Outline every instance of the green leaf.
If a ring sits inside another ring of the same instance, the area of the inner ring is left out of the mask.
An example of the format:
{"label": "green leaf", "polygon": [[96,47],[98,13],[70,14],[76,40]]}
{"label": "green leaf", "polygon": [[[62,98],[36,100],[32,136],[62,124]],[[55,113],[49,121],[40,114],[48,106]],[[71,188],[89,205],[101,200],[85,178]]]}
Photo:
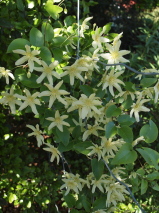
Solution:
{"label": "green leaf", "polygon": [[119,135],[123,138],[125,142],[131,143],[133,140],[133,133],[131,128],[125,125],[124,125],[122,126],[120,127],[122,128],[118,128],[117,131]]}
{"label": "green leaf", "polygon": [[130,115],[124,114],[126,115],[120,115],[117,119],[117,121],[121,124],[119,125],[124,125],[128,126],[132,125],[135,121],[135,118],[128,116]]}
{"label": "green leaf", "polygon": [[85,155],[86,155],[91,151],[87,149],[87,148],[93,145],[92,144],[92,143],[87,141],[83,142],[81,142],[74,145],[73,148],[77,151]]}
{"label": "green leaf", "polygon": [[67,127],[65,126],[63,126],[63,132],[62,132],[57,128],[56,127],[56,132],[58,137],[62,143],[66,146],[69,144],[70,134],[70,133]]}
{"label": "green leaf", "polygon": [[22,0],[16,0],[16,3],[17,7],[20,11],[24,11],[25,9],[24,5]]}
{"label": "green leaf", "polygon": [[48,42],[52,40],[54,36],[54,31],[51,25],[47,22],[43,22],[42,27],[42,31],[45,41],[49,41]]}
{"label": "green leaf", "polygon": [[47,1],[44,8],[45,8],[45,9],[53,19],[57,20],[59,17],[59,12],[60,14],[63,10],[63,8],[59,6],[51,4],[53,3],[49,1]]}
{"label": "green leaf", "polygon": [[66,146],[62,143],[59,144],[58,149],[60,152],[66,152],[72,150],[73,150],[73,145],[74,145],[72,141],[71,143],[70,143]]}
{"label": "green leaf", "polygon": [[104,26],[105,31],[103,32],[106,34],[111,30],[112,24],[111,22],[107,24]]}
{"label": "green leaf", "polygon": [[31,202],[30,200],[27,205],[27,208],[31,208],[32,203]]}
{"label": "green leaf", "polygon": [[111,117],[115,116],[116,117],[121,114],[121,109],[116,107],[115,105],[112,105],[108,107],[106,111],[106,117],[110,118]]}
{"label": "green leaf", "polygon": [[39,55],[43,61],[44,60],[46,62],[50,62],[51,64],[52,59],[52,55],[49,49],[48,48],[43,46],[43,47],[40,48],[40,54]]}
{"label": "green leaf", "polygon": [[16,194],[10,193],[9,196],[9,203],[11,203],[16,200],[17,200],[17,198]]}
{"label": "green leaf", "polygon": [[42,33],[37,28],[33,27],[30,32],[29,35],[30,39],[30,43],[34,46],[40,47],[44,45],[44,38]]}
{"label": "green leaf", "polygon": [[145,194],[147,190],[148,186],[148,181],[147,181],[144,179],[142,179],[141,184],[141,195]]}
{"label": "green leaf", "polygon": [[80,88],[83,93],[88,96],[90,96],[93,92],[94,94],[93,88],[87,85],[80,85]]}
{"label": "green leaf", "polygon": [[52,50],[55,60],[58,60],[60,63],[63,59],[63,52],[60,48],[56,48]]}
{"label": "green leaf", "polygon": [[159,184],[158,186],[157,182],[153,182],[152,185],[152,189],[157,190],[155,191],[159,191]]}
{"label": "green leaf", "polygon": [[156,83],[157,79],[155,78],[143,78],[140,83],[142,83],[140,84],[144,87],[149,87],[155,83]]}
{"label": "green leaf", "polygon": [[122,106],[124,109],[128,109],[132,106],[133,102],[132,99],[130,95],[128,95],[126,101],[125,100],[122,104]]}
{"label": "green leaf", "polygon": [[99,88],[96,92],[96,97],[98,97],[103,98],[106,93],[104,89],[103,91],[102,88]]}
{"label": "green leaf", "polygon": [[114,165],[123,164],[127,164],[132,163],[137,159],[137,155],[136,151],[132,150],[132,145],[129,143],[125,143],[120,149],[117,153],[115,157],[114,158],[111,163]]}
{"label": "green leaf", "polygon": [[58,36],[52,39],[54,40],[52,40],[53,46],[60,48],[58,47],[60,46],[64,46],[70,43],[69,42],[69,41],[67,37],[62,36]]}
{"label": "green leaf", "polygon": [[94,158],[94,159],[91,160],[92,171],[97,181],[98,180],[99,180],[103,173],[104,169],[104,162],[101,160],[98,161],[98,160]]}
{"label": "green leaf", "polygon": [[158,163],[159,161],[159,153],[156,151],[150,148],[144,147],[143,148],[143,149],[138,148],[137,150],[142,156],[149,165],[152,165],[156,168],[154,169],[159,169]]}
{"label": "green leaf", "polygon": [[158,135],[158,129],[155,123],[151,120],[149,121],[149,125],[147,124],[142,127],[140,131],[140,136],[144,136],[145,140],[147,143],[151,143],[155,141],[157,139]]}
{"label": "green leaf", "polygon": [[81,126],[78,125],[73,129],[72,136],[77,139],[78,138],[81,136]]}
{"label": "green leaf", "polygon": [[22,70],[18,69],[15,71],[15,75],[19,76],[18,77],[18,78],[23,85],[30,88],[38,88],[42,85],[36,83],[36,81],[38,77],[37,75],[33,74],[32,73],[30,78],[28,78],[26,73],[21,73],[21,71]]}
{"label": "green leaf", "polygon": [[155,172],[148,174],[147,177],[148,180],[152,180],[159,179],[159,172],[155,171]]}
{"label": "green leaf", "polygon": [[86,196],[84,195],[82,195],[81,199],[83,207],[84,207],[85,211],[90,213],[91,209],[91,205],[88,200]]}
{"label": "green leaf", "polygon": [[64,199],[67,204],[67,205],[69,208],[73,208],[75,206],[76,202],[76,201],[75,197],[71,194],[69,193],[68,195],[64,196]]}
{"label": "green leaf", "polygon": [[75,17],[73,16],[68,16],[64,19],[64,23],[68,28],[68,26],[72,26],[76,21]]}
{"label": "green leaf", "polygon": [[103,196],[95,200],[95,202],[93,204],[93,211],[96,211],[100,209],[105,209],[106,207],[106,202],[107,196],[103,195]]}
{"label": "green leaf", "polygon": [[22,38],[18,38],[14,40],[9,44],[7,51],[7,53],[11,53],[13,50],[20,49],[26,50],[25,47],[25,45],[30,45],[30,42],[27,40]]}
{"label": "green leaf", "polygon": [[132,92],[136,91],[134,83],[130,82],[125,82],[125,89],[131,92]]}
{"label": "green leaf", "polygon": [[112,122],[110,122],[107,124],[106,125],[105,129],[106,128],[105,134],[106,138],[108,138],[112,137],[116,134],[117,130],[116,126],[115,126],[114,122],[110,121]]}

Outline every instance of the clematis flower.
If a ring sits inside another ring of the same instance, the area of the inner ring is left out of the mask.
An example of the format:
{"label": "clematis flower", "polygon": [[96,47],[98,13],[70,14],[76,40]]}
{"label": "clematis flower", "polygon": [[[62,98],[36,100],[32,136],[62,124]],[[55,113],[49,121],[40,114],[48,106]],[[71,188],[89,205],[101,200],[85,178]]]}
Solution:
{"label": "clematis flower", "polygon": [[[122,63],[129,62],[129,60],[125,59],[123,56],[130,53],[130,51],[124,50],[119,51],[121,50],[119,50],[121,43],[121,41],[120,40],[116,41],[114,45],[109,44],[107,43],[105,44],[109,52],[110,53],[102,53],[101,56],[102,57],[107,60],[109,61],[106,63],[111,64],[120,63],[120,62]],[[119,70],[121,70],[121,66],[119,65],[118,65],[115,67]],[[110,67],[111,66],[106,66],[106,70],[108,70]]]}
{"label": "clematis flower", "polygon": [[96,95],[94,93],[92,94],[88,97],[86,95],[82,94],[81,95],[80,99],[72,103],[72,107],[77,106],[79,106],[79,114],[82,119],[86,118],[87,116],[92,117],[92,111],[98,114],[102,114],[101,113],[97,108],[96,106],[98,106],[102,104],[102,102],[98,100],[99,98],[94,96]]}
{"label": "clematis flower", "polygon": [[131,105],[132,108],[130,112],[130,116],[131,118],[134,113],[134,115],[136,120],[138,123],[140,119],[139,118],[139,112],[141,111],[148,112],[151,110],[146,107],[142,105],[144,104],[144,103],[149,101],[151,99],[145,99],[141,100],[141,96],[137,101],[136,103],[133,103],[132,107]]}
{"label": "clematis flower", "polygon": [[48,130],[49,130],[56,126],[62,133],[63,131],[63,124],[65,126],[69,126],[71,125],[63,120],[69,117],[66,115],[64,115],[60,116],[60,114],[58,110],[55,112],[55,118],[49,117],[45,119],[53,122],[49,125]]}
{"label": "clematis flower", "polygon": [[86,23],[94,17],[89,17],[85,19],[84,18],[84,22],[83,20],[81,27],[80,25],[80,37],[83,37],[84,39],[84,31],[87,29],[89,29],[89,27]]}
{"label": "clematis flower", "polygon": [[83,141],[84,141],[89,137],[87,136],[94,134],[92,135],[98,136],[98,134],[97,130],[105,130],[103,128],[98,125],[94,125],[92,126],[88,124],[87,126],[87,130],[84,132],[83,137]]}
{"label": "clematis flower", "polygon": [[112,141],[112,138],[108,138],[108,139],[105,137],[101,137],[102,141],[101,139],[102,155],[103,156],[105,156],[105,154],[115,157],[113,156],[115,155],[114,152],[117,152],[121,146],[122,146],[124,142],[120,140]]}
{"label": "clematis flower", "polygon": [[38,143],[38,147],[40,147],[44,142],[44,137],[42,136],[43,132],[39,129],[39,125],[37,123],[35,128],[33,125],[25,125],[32,130],[33,130],[33,132],[28,134],[29,138],[31,136],[35,136]]}
{"label": "clematis flower", "polygon": [[49,84],[53,85],[53,78],[52,78],[53,76],[57,78],[58,79],[60,79],[60,75],[55,71],[52,70],[58,65],[58,61],[55,61],[53,62],[49,65],[48,65],[43,61],[41,61],[41,63],[43,67],[34,67],[34,70],[38,71],[42,73],[38,78],[36,81],[37,83],[41,83],[44,79],[46,76],[49,82]]}
{"label": "clematis flower", "polygon": [[41,105],[39,99],[35,99],[39,96],[39,92],[37,92],[31,95],[32,94],[28,91],[30,90],[25,89],[26,96],[18,95],[20,94],[15,94],[16,97],[22,100],[24,100],[24,101],[20,107],[19,110],[22,110],[28,106],[30,106],[32,110],[33,113],[35,114],[39,114],[36,108],[36,105]]}
{"label": "clematis flower", "polygon": [[3,77],[7,78],[6,79],[6,84],[9,84],[9,77],[10,77],[14,80],[15,79],[13,74],[12,74],[10,70],[3,68],[5,67],[0,67],[0,78]]}
{"label": "clematis flower", "polygon": [[73,190],[75,193],[79,194],[79,191],[81,191],[83,187],[83,184],[81,184],[87,182],[81,178],[80,178],[79,174],[74,175],[71,173],[66,173],[66,178],[62,179],[62,181],[66,184],[64,184],[59,188],[61,189],[66,188],[66,191],[65,196],[71,191],[69,190]]}
{"label": "clematis flower", "polygon": [[100,49],[103,53],[103,50],[102,43],[105,42],[103,43],[108,42],[111,41],[109,39],[104,37],[105,36],[102,36],[104,33],[106,29],[105,28],[104,26],[102,31],[101,28],[96,27],[96,29],[93,35],[92,36],[93,41],[92,44],[93,48],[95,49],[99,48],[99,51]]}
{"label": "clematis flower", "polygon": [[0,103],[6,105],[4,104],[8,104],[10,108],[12,113],[15,114],[16,112],[16,108],[15,106],[16,104],[20,106],[22,103],[21,101],[17,99],[16,94],[15,96],[13,87],[11,87],[10,92],[2,92],[2,94],[1,94],[3,98],[1,100],[0,98]]}
{"label": "clematis flower", "polygon": [[112,96],[114,96],[114,92],[113,87],[115,87],[121,94],[122,90],[119,84],[125,85],[124,82],[123,82],[119,79],[117,78],[122,74],[123,74],[124,71],[122,71],[114,73],[115,72],[113,68],[110,73],[105,73],[101,80],[101,81],[97,86],[99,87],[102,83],[102,90],[107,89],[105,88],[109,87],[109,90]]}
{"label": "clematis flower", "polygon": [[39,96],[39,97],[46,96],[50,96],[49,104],[49,108],[51,108],[55,100],[57,99],[57,100],[65,105],[67,105],[67,103],[64,98],[60,97],[63,95],[67,95],[70,93],[64,90],[62,90],[58,89],[62,86],[63,82],[64,81],[60,81],[54,88],[52,85],[48,84],[45,83],[44,85],[50,90],[48,91],[49,90],[41,92]]}
{"label": "clematis flower", "polygon": [[159,79],[157,83],[154,87],[155,95],[154,103],[157,103],[158,102],[159,92]]}
{"label": "clematis flower", "polygon": [[98,157],[98,161],[101,159],[102,155],[102,146],[98,146],[98,145],[93,143],[93,146],[91,146],[85,149],[91,149],[90,153],[88,153],[88,156],[92,156],[90,155],[96,154]]}
{"label": "clematis flower", "polygon": [[52,145],[48,143],[45,143],[45,145],[49,146],[46,148],[42,148],[46,151],[51,152],[52,155],[51,156],[50,162],[52,162],[56,159],[54,158],[57,158],[57,164],[59,164],[59,162],[61,155],[57,148]]}
{"label": "clematis flower", "polygon": [[36,50],[31,51],[31,49],[29,45],[25,45],[26,51],[21,49],[13,50],[13,52],[19,54],[23,55],[23,57],[19,59],[15,62],[15,65],[20,65],[27,61],[28,62],[29,70],[31,73],[34,69],[34,62],[38,63],[40,66],[41,64],[40,58],[39,60],[37,57],[34,57],[40,54],[40,51]]}
{"label": "clematis flower", "polygon": [[66,75],[69,75],[70,77],[70,85],[74,85],[74,81],[76,77],[77,78],[81,80],[83,83],[84,79],[81,74],[83,71],[88,71],[88,68],[87,67],[79,66],[78,67],[78,63],[75,62],[73,65],[64,67],[64,68],[62,69],[67,70],[60,75],[62,77]]}

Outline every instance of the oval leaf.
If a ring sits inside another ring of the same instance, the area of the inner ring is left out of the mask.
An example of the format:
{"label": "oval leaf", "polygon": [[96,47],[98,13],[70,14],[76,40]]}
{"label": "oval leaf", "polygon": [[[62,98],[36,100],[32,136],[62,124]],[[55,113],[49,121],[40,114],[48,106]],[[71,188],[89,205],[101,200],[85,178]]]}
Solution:
{"label": "oval leaf", "polygon": [[38,29],[33,27],[31,30],[29,35],[30,39],[30,43],[34,46],[40,47],[44,45],[44,38],[42,33]]}
{"label": "oval leaf", "polygon": [[136,151],[132,150],[132,145],[129,143],[125,143],[120,149],[117,153],[115,157],[114,158],[111,163],[114,165],[123,164],[127,164],[132,163],[137,159],[137,155]]}
{"label": "oval leaf", "polygon": [[104,167],[104,162],[100,160],[99,162],[98,160],[94,158],[94,159],[91,160],[92,171],[96,179],[99,180],[103,173]]}

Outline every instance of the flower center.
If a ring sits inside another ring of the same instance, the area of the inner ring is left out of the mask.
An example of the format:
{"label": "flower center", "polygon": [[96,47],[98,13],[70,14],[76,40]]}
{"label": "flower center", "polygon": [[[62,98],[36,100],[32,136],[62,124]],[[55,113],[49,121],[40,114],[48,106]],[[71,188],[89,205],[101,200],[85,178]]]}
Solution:
{"label": "flower center", "polygon": [[45,67],[44,70],[45,73],[50,74],[52,70],[51,69],[50,67]]}
{"label": "flower center", "polygon": [[9,95],[6,97],[8,102],[13,102],[15,99],[16,98],[12,95]]}
{"label": "flower center", "polygon": [[62,118],[58,117],[56,119],[55,117],[55,122],[59,124],[61,123],[61,119]]}
{"label": "flower center", "polygon": [[115,59],[119,58],[119,52],[113,52],[111,55],[112,58]]}

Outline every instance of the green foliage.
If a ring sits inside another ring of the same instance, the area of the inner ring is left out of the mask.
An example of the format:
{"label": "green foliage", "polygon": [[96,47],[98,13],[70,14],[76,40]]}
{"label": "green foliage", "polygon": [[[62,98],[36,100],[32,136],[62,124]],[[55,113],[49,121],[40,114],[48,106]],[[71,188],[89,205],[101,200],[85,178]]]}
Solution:
{"label": "green foliage", "polygon": [[[32,95],[38,91],[37,98],[42,105],[36,105],[39,114],[32,114],[32,105],[20,110],[16,104],[18,111],[13,115],[11,107],[5,104],[1,106],[0,125],[1,165],[0,202],[3,212],[10,205],[19,207],[20,212],[66,212],[70,207],[70,212],[91,212],[99,210],[114,212],[111,208],[115,203],[109,203],[108,192],[112,192],[110,186],[119,184],[109,175],[106,169],[104,161],[108,164],[115,174],[132,186],[132,190],[138,199],[149,203],[147,209],[154,213],[153,206],[159,190],[158,180],[159,176],[159,148],[157,144],[158,130],[157,110],[154,101],[156,94],[154,88],[159,76],[141,77],[141,81],[137,80],[132,73],[126,72],[117,79],[123,82],[121,89],[115,85],[113,89],[113,97],[111,85],[104,90],[102,78],[107,71],[107,77],[114,68],[118,72],[115,66],[106,71],[103,65],[90,60],[92,56],[96,59],[99,55],[93,56],[95,49],[92,45],[95,29],[85,29],[85,38],[80,37],[80,56],[90,57],[86,64],[85,58],[79,66],[89,70],[83,70],[74,78],[75,84],[71,84],[71,76],[62,76],[67,66],[71,66],[77,59],[77,25],[74,13],[70,12],[70,8],[76,12],[76,1],[63,1],[42,0],[34,1],[13,0],[9,1],[1,1],[0,10],[1,14],[0,22],[4,28],[1,32],[7,54],[1,51],[2,61],[1,65],[11,69],[14,74],[15,82],[12,78],[7,86],[1,77],[1,101],[5,92],[10,90],[12,84],[18,98],[23,102],[22,93],[28,89]],[[35,73],[30,71],[27,62],[15,68],[15,62],[20,58],[12,51],[18,49],[26,50],[25,45],[31,46],[32,51],[41,51],[37,57],[45,62],[48,70],[50,64],[57,60],[58,64],[54,68],[53,87],[62,81],[61,91],[67,90],[70,96],[63,94],[54,100],[52,106],[49,107],[51,95],[39,96],[48,90],[47,86],[52,76],[44,78],[41,83],[36,83],[41,74],[41,65],[35,62]],[[143,43],[146,41],[145,49],[141,55],[143,45],[137,47],[135,55],[132,54],[131,66],[137,57],[140,63],[136,63],[135,68],[139,68],[157,63],[157,56],[155,49],[158,32],[155,24],[155,31],[152,36],[147,26],[143,32],[147,34],[139,37]],[[41,146],[37,145],[36,137],[28,137],[31,130],[26,127],[27,123],[34,126],[39,124],[44,133],[37,132],[44,138],[45,143]],[[51,123],[47,118],[54,118],[57,110],[63,115],[67,115],[62,131],[56,126],[50,129],[48,128]],[[109,23],[98,29],[103,39],[110,39],[110,44],[118,34],[109,32],[116,25]],[[130,116],[133,105],[142,94],[142,100],[152,99],[148,103],[144,103],[145,108],[150,109],[150,114],[139,108],[139,111]],[[63,192],[69,189],[69,185],[61,190],[60,188],[64,181],[74,173],[79,174],[81,178],[79,182],[78,176],[74,176],[73,182],[80,192],[71,188],[66,196]],[[86,96],[87,100],[94,93],[95,103],[84,118],[88,106],[82,110],[82,103],[74,104]],[[126,199],[125,204],[120,203],[124,200],[119,198],[118,213],[127,210],[131,212],[138,211],[136,207],[128,204],[131,200],[123,194]],[[81,13],[85,18],[91,7],[96,6],[100,2],[92,1],[82,1]],[[56,148],[59,152],[60,164],[57,166],[52,157],[58,158],[54,152]],[[42,149],[47,145],[53,145],[51,154]],[[136,113],[140,115],[140,122],[136,122]],[[110,51],[103,44],[104,53]],[[61,13],[68,8],[68,15]],[[152,89],[153,93],[146,93],[147,89]],[[149,201],[153,193],[153,203]],[[104,59],[100,57],[101,62],[106,63]],[[124,174],[119,170],[124,167]],[[119,94],[122,90],[125,94]],[[55,76],[61,74],[59,78]],[[156,56],[152,59],[154,53]],[[102,53],[101,49],[98,54]]]}

